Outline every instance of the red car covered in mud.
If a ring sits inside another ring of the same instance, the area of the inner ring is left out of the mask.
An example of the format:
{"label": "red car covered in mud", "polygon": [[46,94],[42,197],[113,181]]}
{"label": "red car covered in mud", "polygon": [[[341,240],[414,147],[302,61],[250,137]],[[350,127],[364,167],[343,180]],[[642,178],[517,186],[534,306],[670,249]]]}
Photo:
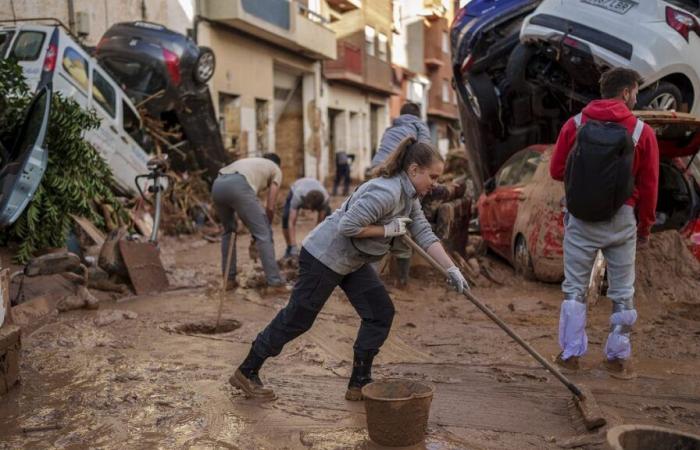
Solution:
{"label": "red car covered in mud", "polygon": [[[504,163],[494,177],[485,182],[484,191],[477,204],[481,234],[488,247],[509,261],[523,277],[544,281],[557,282],[563,278],[563,218],[565,205],[563,184],[552,179],[549,174],[549,162],[554,145],[533,145],[516,153]],[[634,113],[655,129],[659,143],[660,156],[659,194],[656,214],[657,220],[651,232],[675,229],[688,239],[690,249],[700,261],[700,162],[695,158],[700,146],[700,118],[683,113],[639,111]]]}

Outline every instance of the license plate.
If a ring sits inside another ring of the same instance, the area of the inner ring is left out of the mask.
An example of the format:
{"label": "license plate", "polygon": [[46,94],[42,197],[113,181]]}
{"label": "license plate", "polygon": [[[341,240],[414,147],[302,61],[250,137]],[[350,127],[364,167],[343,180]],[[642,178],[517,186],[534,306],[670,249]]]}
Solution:
{"label": "license plate", "polygon": [[637,5],[637,1],[627,0],[579,0],[583,3],[594,5],[619,14],[624,14],[632,8]]}

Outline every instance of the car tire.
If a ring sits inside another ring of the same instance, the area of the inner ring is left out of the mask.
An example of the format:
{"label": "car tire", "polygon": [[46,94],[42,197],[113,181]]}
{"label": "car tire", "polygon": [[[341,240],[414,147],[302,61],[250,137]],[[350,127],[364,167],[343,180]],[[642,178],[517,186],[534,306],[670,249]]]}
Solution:
{"label": "car tire", "polygon": [[200,53],[196,61],[193,71],[194,80],[199,83],[204,84],[210,80],[214,73],[216,62],[214,53],[209,47],[199,47]]}
{"label": "car tire", "polygon": [[520,276],[527,280],[534,280],[536,279],[532,262],[532,259],[524,236],[520,235],[516,239],[514,247],[514,258],[513,258],[516,275]]}
{"label": "car tire", "polygon": [[638,100],[635,109],[645,109],[661,111],[668,111],[673,110],[678,111],[678,108],[682,105],[683,99],[682,93],[678,87],[669,82],[661,81],[639,93]]}
{"label": "car tire", "polygon": [[468,74],[464,79],[464,90],[467,97],[465,102],[473,114],[479,122],[484,123],[492,122],[498,115],[499,102],[495,87],[488,75],[484,73]]}
{"label": "car tire", "polygon": [[532,89],[531,84],[527,81],[526,72],[528,64],[537,50],[534,45],[519,43],[512,51],[508,59],[505,73],[507,82],[509,83],[511,93],[529,93]]}
{"label": "car tire", "polygon": [[598,251],[594,262],[585,298],[589,309],[595,307],[603,293],[603,286],[605,281],[606,269],[607,265],[604,257],[601,251]]}

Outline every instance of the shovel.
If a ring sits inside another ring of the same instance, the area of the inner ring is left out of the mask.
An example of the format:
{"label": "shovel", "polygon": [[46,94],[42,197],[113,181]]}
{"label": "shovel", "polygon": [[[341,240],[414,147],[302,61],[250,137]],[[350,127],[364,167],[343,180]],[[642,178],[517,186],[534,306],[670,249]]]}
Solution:
{"label": "shovel", "polygon": [[[574,394],[574,401],[583,418],[584,423],[587,429],[591,430],[605,425],[606,421],[590,390],[583,387],[576,386],[555,367],[538,353],[533,347],[526,342],[512,329],[489,309],[468,290],[464,290],[463,295],[492,320],[546,369],[551,373]],[[441,266],[426,252],[419,246],[407,235],[402,235],[402,240],[417,253],[419,254],[444,276],[448,277],[447,270]]]}
{"label": "shovel", "polygon": [[166,290],[169,286],[165,270],[159,255],[158,240],[158,233],[161,216],[161,198],[164,190],[163,181],[172,179],[166,174],[167,164],[164,159],[154,158],[149,161],[147,167],[151,171],[147,174],[139,175],[135,178],[136,187],[144,200],[150,203],[143,192],[140,185],[139,180],[145,178],[151,181],[148,191],[155,194],[155,212],[152,232],[148,242],[141,242],[123,240],[119,241],[119,248],[135,291],[139,295]]}

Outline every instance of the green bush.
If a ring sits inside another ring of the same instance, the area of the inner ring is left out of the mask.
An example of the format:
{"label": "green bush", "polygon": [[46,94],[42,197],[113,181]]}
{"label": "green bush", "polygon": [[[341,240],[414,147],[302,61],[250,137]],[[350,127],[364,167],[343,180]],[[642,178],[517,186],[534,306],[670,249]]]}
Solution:
{"label": "green bush", "polygon": [[[19,247],[15,258],[18,263],[26,263],[36,252],[49,248],[63,246],[72,223],[71,214],[87,217],[99,227],[104,228],[104,218],[94,210],[95,204],[109,204],[124,218],[124,211],[112,191],[112,172],[100,154],[82,137],[85,131],[99,126],[99,119],[93,111],[87,112],[75,101],[54,92],[52,102],[48,131],[45,145],[49,154],[47,169],[34,197],[18,220],[10,228],[0,231],[0,241],[6,244],[10,241],[18,241]],[[30,101],[31,96],[19,66],[11,60],[0,60],[0,137],[8,145],[17,125],[22,121],[23,111]]]}

